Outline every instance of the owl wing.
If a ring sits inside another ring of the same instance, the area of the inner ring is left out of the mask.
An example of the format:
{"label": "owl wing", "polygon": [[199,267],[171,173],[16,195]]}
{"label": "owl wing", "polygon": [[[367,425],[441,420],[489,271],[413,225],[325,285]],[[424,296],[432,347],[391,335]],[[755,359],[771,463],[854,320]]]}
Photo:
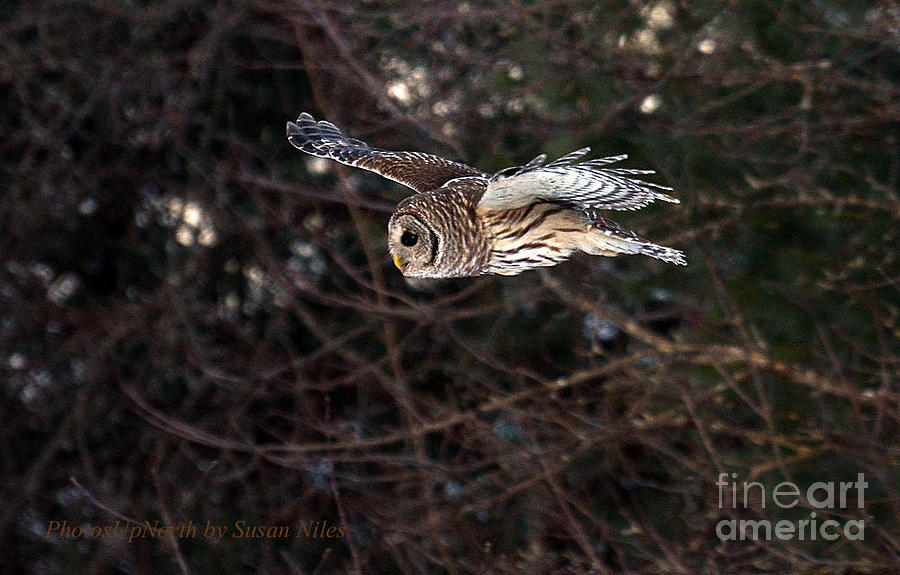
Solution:
{"label": "owl wing", "polygon": [[687,261],[684,253],[679,250],[655,244],[641,237],[633,231],[617,223],[605,218],[592,209],[582,213],[582,217],[592,225],[593,229],[597,231],[594,242],[597,247],[613,253],[623,253],[630,254],[639,253],[677,265],[687,266]]}
{"label": "owl wing", "polygon": [[295,122],[288,122],[286,130],[288,141],[297,148],[309,154],[319,157],[332,159],[347,165],[365,169],[407,186],[418,192],[433,190],[455,178],[471,176],[487,177],[482,172],[470,166],[425,153],[386,151],[369,147],[365,142],[345,136],[334,124],[326,121],[316,121],[310,114],[303,112]]}
{"label": "owl wing", "polygon": [[581,211],[598,209],[617,210],[637,210],[657,200],[680,204],[678,199],[657,190],[671,190],[671,188],[629,177],[635,175],[654,174],[652,170],[606,168],[601,167],[625,159],[627,155],[612,156],[581,162],[576,162],[591,149],[583,148],[545,165],[546,156],[542,154],[524,166],[502,170],[491,177],[485,193],[478,204],[478,208],[493,209],[508,209],[525,206],[540,201],[566,204]]}

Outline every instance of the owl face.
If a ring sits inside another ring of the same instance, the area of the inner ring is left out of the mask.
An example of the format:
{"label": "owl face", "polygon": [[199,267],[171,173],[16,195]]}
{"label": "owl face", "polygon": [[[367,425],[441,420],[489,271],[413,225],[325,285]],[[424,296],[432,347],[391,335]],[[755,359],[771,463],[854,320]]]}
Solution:
{"label": "owl face", "polygon": [[439,259],[441,235],[435,228],[427,223],[424,218],[410,213],[395,213],[392,217],[389,224],[389,249],[393,257],[394,263],[406,277],[435,277]]}

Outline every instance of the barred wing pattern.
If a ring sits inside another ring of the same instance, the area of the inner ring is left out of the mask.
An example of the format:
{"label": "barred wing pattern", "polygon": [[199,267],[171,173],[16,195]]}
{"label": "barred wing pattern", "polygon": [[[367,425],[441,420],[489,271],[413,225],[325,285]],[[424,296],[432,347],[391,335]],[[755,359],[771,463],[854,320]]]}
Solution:
{"label": "barred wing pattern", "polygon": [[287,122],[287,137],[293,146],[311,155],[335,160],[346,165],[365,169],[407,186],[418,192],[435,190],[454,178],[477,176],[486,178],[487,175],[470,166],[425,153],[388,151],[372,148],[360,140],[347,137],[332,123],[325,121],[316,121],[314,117],[304,112],[293,122]]}
{"label": "barred wing pattern", "polygon": [[642,170],[601,167],[627,158],[627,154],[575,163],[591,149],[582,148],[544,166],[546,155],[542,154],[524,166],[502,170],[491,177],[487,190],[479,203],[479,208],[492,209],[510,209],[541,201],[564,204],[578,210],[604,209],[609,210],[637,210],[657,200],[680,204],[678,199],[657,190],[672,190],[668,187],[628,177],[634,175],[654,174],[654,170]]}
{"label": "barred wing pattern", "polygon": [[602,217],[599,213],[593,210],[582,212],[583,217],[591,224],[593,228],[601,232],[612,240],[611,245],[607,246],[610,251],[633,254],[638,253],[677,265],[687,266],[687,261],[685,255],[682,251],[653,243],[643,238],[631,230],[617,223]]}

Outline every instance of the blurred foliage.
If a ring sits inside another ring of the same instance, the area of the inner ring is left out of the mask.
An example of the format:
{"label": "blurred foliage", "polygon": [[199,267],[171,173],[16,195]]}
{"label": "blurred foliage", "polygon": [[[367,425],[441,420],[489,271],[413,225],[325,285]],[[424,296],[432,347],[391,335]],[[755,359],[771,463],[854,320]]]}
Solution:
{"label": "blurred foliage", "polygon": [[[900,9],[894,1],[704,1],[394,2],[262,1],[39,2],[0,4],[0,175],[0,311],[0,420],[0,553],[5,573],[292,572],[428,573],[797,572],[870,573],[900,570],[898,439],[900,144]],[[379,147],[436,152],[491,171],[590,145],[600,155],[630,153],[629,167],[653,167],[683,202],[622,216],[622,221],[658,243],[686,249],[690,266],[680,269],[646,258],[578,258],[555,268],[514,277],[407,283],[389,263],[384,229],[392,206],[408,192],[379,178],[305,157],[284,140],[284,124],[306,110]],[[820,519],[866,519],[865,541],[720,541],[715,530],[720,519],[805,519],[813,508],[719,507],[718,474],[764,483],[869,480],[865,509],[817,510]],[[50,521],[74,525],[115,523],[298,525],[320,520],[347,528],[340,539],[68,538],[46,535]]]}

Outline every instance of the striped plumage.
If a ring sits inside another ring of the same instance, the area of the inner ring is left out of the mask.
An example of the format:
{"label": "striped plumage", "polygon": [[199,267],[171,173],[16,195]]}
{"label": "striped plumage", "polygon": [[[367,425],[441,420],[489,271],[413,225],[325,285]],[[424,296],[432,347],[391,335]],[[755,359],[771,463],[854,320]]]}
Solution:
{"label": "striped plumage", "polygon": [[683,252],[648,242],[624,227],[599,215],[598,210],[637,210],[657,200],[678,204],[678,200],[660,190],[672,189],[629,177],[655,173],[648,170],[618,169],[603,167],[628,157],[623,155],[578,162],[590,149],[583,148],[545,165],[546,155],[540,155],[524,166],[508,168],[490,176],[469,166],[424,153],[387,151],[371,148],[362,141],[346,137],[335,125],[304,113],[287,125],[287,137],[295,147],[315,156],[333,159],[345,164],[366,169],[403,184],[418,192],[400,202],[389,223],[389,249],[398,268],[409,277],[465,277],[486,274],[514,275],[533,268],[555,265],[579,250],[594,255],[642,254],[679,265],[687,265]]}

